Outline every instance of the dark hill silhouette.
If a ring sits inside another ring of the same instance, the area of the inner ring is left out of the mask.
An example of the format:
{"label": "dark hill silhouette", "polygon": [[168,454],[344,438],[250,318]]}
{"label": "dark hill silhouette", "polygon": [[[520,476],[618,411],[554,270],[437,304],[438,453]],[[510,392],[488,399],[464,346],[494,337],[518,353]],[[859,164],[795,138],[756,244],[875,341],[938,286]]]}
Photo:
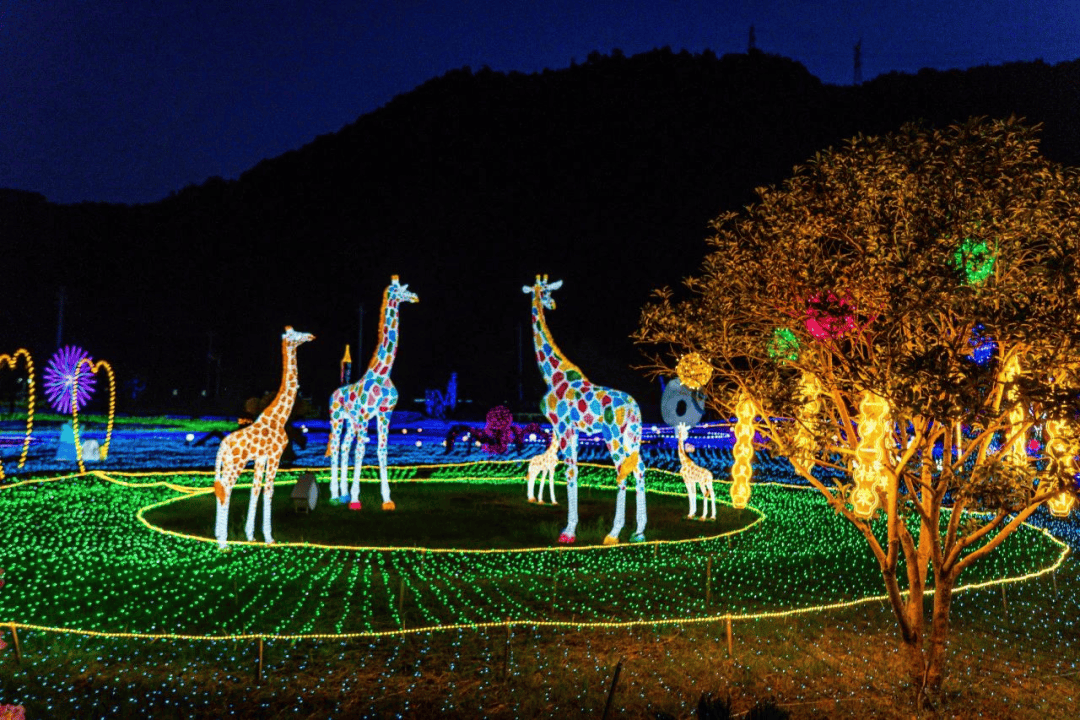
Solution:
{"label": "dark hill silhouette", "polygon": [[[1020,63],[958,71],[886,75],[857,87],[825,86],[794,61],[759,52],[720,57],[661,49],[631,57],[593,53],[585,64],[530,75],[466,69],[449,72],[295,151],[261,162],[234,182],[214,178],[147,205],[53,205],[37,194],[0,190],[0,234],[7,250],[0,353],[29,345],[42,365],[55,347],[57,289],[66,286],[65,337],[114,362],[121,380],[137,376],[148,382],[140,402],[167,410],[175,387],[183,404],[208,412],[233,410],[243,399],[276,387],[280,369],[277,337],[286,323],[319,336],[300,353],[301,389],[319,405],[337,383],[339,355],[350,342],[357,365],[365,365],[374,343],[380,293],[394,272],[422,298],[402,311],[400,351],[394,373],[406,409],[428,387],[441,387],[456,370],[462,396],[475,399],[477,418],[495,403],[519,408],[519,356],[525,410],[533,408],[543,389],[531,355],[527,301],[520,288],[540,272],[566,281],[549,320],[561,348],[595,380],[638,394],[647,414],[660,395],[629,367],[639,356],[628,338],[651,288],[677,283],[702,260],[708,219],[753,200],[753,188],[780,181],[815,152],[857,134],[887,132],[914,118],[941,125],[975,115],[1018,116],[1043,124],[1043,151],[1059,163],[1080,164],[1080,63]],[[355,356],[359,303],[365,304],[363,356]],[[192,397],[206,388],[222,395],[216,405]]]}

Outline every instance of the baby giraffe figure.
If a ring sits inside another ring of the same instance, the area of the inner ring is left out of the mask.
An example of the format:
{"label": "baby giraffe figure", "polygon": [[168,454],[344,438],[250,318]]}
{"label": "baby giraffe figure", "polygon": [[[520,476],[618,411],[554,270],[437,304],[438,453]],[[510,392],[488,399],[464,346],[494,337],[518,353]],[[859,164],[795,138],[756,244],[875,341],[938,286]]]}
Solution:
{"label": "baby giraffe figure", "polygon": [[285,425],[291,413],[298,390],[296,350],[299,345],[314,339],[312,334],[298,332],[287,326],[282,337],[283,374],[280,388],[276,396],[253,423],[229,434],[222,441],[216,456],[214,491],[218,501],[216,514],[215,535],[220,548],[226,548],[229,505],[232,491],[238,478],[249,461],[254,461],[254,479],[251,491],[246,524],[246,538],[250,541],[254,540],[254,525],[259,493],[263,492],[263,536],[267,544],[274,543],[271,532],[271,508],[275,477],[283,451],[289,442],[285,429]]}
{"label": "baby giraffe figure", "polygon": [[[554,490],[554,470],[558,462],[558,441],[554,437],[545,452],[530,459],[527,473],[528,487],[528,501],[543,504],[543,491],[545,479],[549,484],[551,503],[557,505]],[[534,499],[534,482],[538,477],[540,481],[538,492]]]}
{"label": "baby giraffe figure", "polygon": [[684,481],[689,496],[689,510],[688,519],[694,519],[696,512],[696,490],[700,486],[702,494],[702,513],[699,519],[705,520],[711,499],[711,516],[707,519],[716,520],[716,500],[713,488],[713,477],[711,471],[696,464],[690,459],[685,444],[688,434],[688,426],[681,422],[676,428],[680,466],[680,474]]}

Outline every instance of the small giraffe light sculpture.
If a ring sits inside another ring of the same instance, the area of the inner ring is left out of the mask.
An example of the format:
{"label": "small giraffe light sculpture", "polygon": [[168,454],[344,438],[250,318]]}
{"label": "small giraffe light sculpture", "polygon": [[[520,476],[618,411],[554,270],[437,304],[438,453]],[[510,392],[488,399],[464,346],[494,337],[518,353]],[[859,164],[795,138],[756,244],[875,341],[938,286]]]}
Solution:
{"label": "small giraffe light sculpture", "polygon": [[[399,277],[394,275],[384,294],[379,332],[379,344],[364,375],[355,383],[344,386],[334,391],[330,400],[330,442],[327,453],[331,458],[330,502],[335,504],[348,503],[350,509],[361,510],[359,484],[369,421],[374,417],[377,421],[378,442],[377,453],[380,471],[382,510],[393,510],[395,506],[391,499],[387,473],[387,446],[390,417],[398,399],[398,391],[389,378],[396,355],[398,339],[399,305],[403,302],[413,303],[420,302],[418,296],[399,283]],[[356,443],[354,469],[351,490],[347,493],[348,456],[355,438]]]}
{"label": "small giraffe light sculpture", "polygon": [[[696,514],[696,498],[697,490],[700,486],[702,497],[702,511],[699,520],[716,520],[716,499],[713,487],[713,477],[711,471],[694,463],[690,458],[685,444],[688,434],[689,426],[681,422],[676,427],[680,473],[687,490],[689,501],[689,508],[688,519],[694,519]],[[711,514],[706,518],[709,510],[711,500]]]}
{"label": "small giraffe light sculpture", "polygon": [[630,541],[643,542],[646,518],[644,466],[639,453],[642,432],[640,407],[631,396],[623,392],[592,384],[577,366],[566,359],[555,343],[545,321],[544,310],[556,308],[550,292],[561,287],[562,281],[549,282],[538,275],[533,286],[523,286],[523,292],[532,295],[532,329],[537,362],[548,388],[540,408],[553,426],[553,437],[566,464],[568,524],[559,537],[560,543],[573,543],[576,539],[577,513],[577,441],[579,433],[600,434],[605,442],[617,470],[617,497],[615,517],[611,532],[603,539],[606,545],[616,544],[625,522],[626,478],[633,473],[636,483],[637,528]]}
{"label": "small giraffe light sculpture", "polygon": [[282,338],[283,372],[281,385],[275,397],[254,422],[227,435],[222,441],[216,457],[214,491],[218,501],[215,528],[215,535],[222,550],[227,544],[228,516],[231,493],[239,476],[249,461],[253,461],[254,479],[251,492],[246,523],[246,536],[249,541],[254,540],[254,525],[258,498],[261,492],[263,496],[263,536],[267,544],[274,543],[271,532],[271,509],[275,478],[282,453],[289,442],[285,427],[292,410],[299,387],[296,357],[296,350],[299,345],[315,339],[313,334],[296,332],[292,327],[286,327]]}
{"label": "small giraffe light sculpture", "polygon": [[[558,504],[554,492],[554,470],[558,462],[558,439],[554,437],[545,452],[530,459],[527,472],[528,486],[528,501],[543,504],[543,492],[545,481],[548,482],[551,500],[551,504]],[[534,482],[539,477],[539,487],[536,497],[534,497]]]}

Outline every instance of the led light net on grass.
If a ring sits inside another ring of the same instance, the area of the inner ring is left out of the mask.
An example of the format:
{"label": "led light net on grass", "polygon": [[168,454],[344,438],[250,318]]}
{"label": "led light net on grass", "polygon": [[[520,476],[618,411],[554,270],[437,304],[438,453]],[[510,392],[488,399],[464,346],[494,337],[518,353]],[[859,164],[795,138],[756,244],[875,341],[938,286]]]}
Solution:
{"label": "led light net on grass", "polygon": [[[765,519],[729,544],[724,537],[689,542],[515,552],[423,552],[418,549],[349,549],[294,545],[239,544],[229,555],[220,553],[210,537],[200,540],[163,532],[139,521],[139,509],[205,491],[207,474],[108,477],[99,473],[42,482],[27,481],[0,489],[0,514],[21,520],[0,526],[0,560],[8,582],[0,596],[0,624],[91,633],[210,637],[251,636],[270,637],[366,635],[505,622],[587,624],[682,621],[733,614],[737,617],[816,608],[880,595],[864,540],[842,520],[824,510],[824,501],[815,493],[772,485],[761,486],[754,498]],[[1045,569],[1058,561],[1062,547],[1040,531],[1027,528],[964,578],[969,583],[1021,576]],[[477,469],[443,468],[431,472],[434,481],[486,475],[473,481],[520,483],[524,463],[488,464]],[[582,466],[582,487],[610,485],[613,468]],[[677,474],[650,471],[649,486],[674,491],[683,487]],[[709,561],[713,580],[709,600],[700,582]],[[72,512],[54,513],[60,501]],[[283,474],[278,484],[296,480]]]}

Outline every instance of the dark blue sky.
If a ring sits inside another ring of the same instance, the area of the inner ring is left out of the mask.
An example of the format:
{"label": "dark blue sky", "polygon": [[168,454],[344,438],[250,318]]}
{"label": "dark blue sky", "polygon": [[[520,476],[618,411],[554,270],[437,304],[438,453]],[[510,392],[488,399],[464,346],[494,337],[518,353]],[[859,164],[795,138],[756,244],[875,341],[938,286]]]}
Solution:
{"label": "dark blue sky", "polygon": [[894,70],[914,72],[923,67],[943,69],[1038,59],[1053,63],[1080,58],[1080,3],[1075,0],[830,0],[795,2],[732,0],[523,1],[519,0],[364,0],[338,3],[229,0],[155,0],[0,0],[0,186],[41,192],[54,201],[148,202],[214,175],[232,179],[261,160],[304,145],[318,135],[334,131],[428,79],[463,66],[528,72],[563,68],[597,50],[607,55],[615,47],[630,55],[665,46],[693,51],[746,52],[749,27],[754,24],[758,49],[796,59],[826,83],[851,84],[853,75],[853,45],[862,38],[863,80]]}

